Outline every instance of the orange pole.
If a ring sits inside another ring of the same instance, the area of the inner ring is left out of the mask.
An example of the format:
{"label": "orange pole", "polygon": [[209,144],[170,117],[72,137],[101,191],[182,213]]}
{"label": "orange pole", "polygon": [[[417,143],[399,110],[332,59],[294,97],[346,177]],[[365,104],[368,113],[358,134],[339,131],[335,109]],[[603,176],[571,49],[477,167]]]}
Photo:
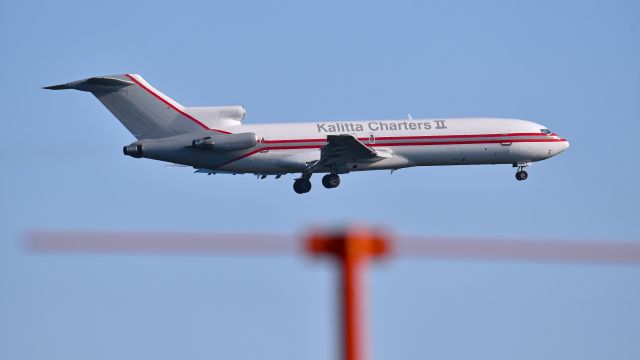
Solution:
{"label": "orange pole", "polygon": [[342,331],[343,343],[342,345],[343,359],[348,360],[360,360],[364,359],[363,349],[364,329],[362,326],[363,303],[361,298],[361,264],[366,260],[362,257],[358,256],[351,256],[348,254],[343,254],[340,259],[341,281],[342,292],[341,296],[342,318]]}
{"label": "orange pole", "polygon": [[340,287],[341,293],[339,297],[342,322],[341,330],[342,344],[342,359],[347,360],[365,360],[364,329],[362,325],[363,301],[362,290],[361,265],[365,263],[370,256],[382,256],[388,254],[388,242],[386,238],[363,229],[353,228],[346,231],[333,234],[320,233],[312,235],[308,242],[308,251],[314,255],[328,255],[337,260],[340,267],[341,282]]}

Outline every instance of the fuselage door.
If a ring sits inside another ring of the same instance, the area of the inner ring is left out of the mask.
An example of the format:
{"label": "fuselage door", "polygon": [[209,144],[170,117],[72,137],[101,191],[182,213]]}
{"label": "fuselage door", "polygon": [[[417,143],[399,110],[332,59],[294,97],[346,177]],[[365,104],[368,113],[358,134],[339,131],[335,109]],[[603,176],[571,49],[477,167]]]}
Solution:
{"label": "fuselage door", "polygon": [[512,145],[512,141],[511,140],[506,138],[507,134],[502,134],[503,139],[501,140],[500,144],[503,146],[508,146]]}

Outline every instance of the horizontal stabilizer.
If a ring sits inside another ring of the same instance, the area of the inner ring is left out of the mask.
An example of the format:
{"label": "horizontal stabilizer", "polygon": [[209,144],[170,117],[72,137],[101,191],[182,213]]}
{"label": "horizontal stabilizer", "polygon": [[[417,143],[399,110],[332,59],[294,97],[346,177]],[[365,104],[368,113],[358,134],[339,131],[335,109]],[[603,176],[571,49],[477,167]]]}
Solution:
{"label": "horizontal stabilizer", "polygon": [[120,89],[134,84],[133,82],[121,79],[109,77],[94,77],[86,79],[63,84],[44,87],[43,89],[54,90],[58,90],[73,89],[83,91],[95,92],[108,91],[116,91]]}
{"label": "horizontal stabilizer", "polygon": [[69,89],[69,88],[68,84],[62,84],[58,85],[55,85],[51,86],[43,87],[43,89],[52,90],[62,90]]}

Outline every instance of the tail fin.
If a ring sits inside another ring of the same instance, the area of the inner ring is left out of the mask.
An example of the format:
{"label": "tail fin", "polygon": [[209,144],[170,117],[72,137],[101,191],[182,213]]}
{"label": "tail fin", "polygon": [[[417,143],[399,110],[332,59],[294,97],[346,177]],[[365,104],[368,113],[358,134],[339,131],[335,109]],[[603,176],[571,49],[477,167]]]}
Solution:
{"label": "tail fin", "polygon": [[44,89],[56,90],[71,89],[90,92],[138,139],[151,139],[160,138],[198,131],[204,129],[214,130],[223,133],[228,133],[227,131],[212,129],[192,115],[186,112],[189,110],[157,90],[150,85],[140,76],[136,74],[122,74],[117,75],[89,78],[65,84],[50,86]]}

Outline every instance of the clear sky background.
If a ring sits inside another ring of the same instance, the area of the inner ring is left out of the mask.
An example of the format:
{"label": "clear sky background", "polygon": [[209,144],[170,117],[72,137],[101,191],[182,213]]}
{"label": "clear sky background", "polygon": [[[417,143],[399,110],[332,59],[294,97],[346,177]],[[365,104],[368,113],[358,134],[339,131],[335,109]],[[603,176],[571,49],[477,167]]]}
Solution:
{"label": "clear sky background", "polygon": [[[328,263],[304,258],[100,255],[39,255],[26,253],[19,240],[30,229],[64,229],[295,232],[314,224],[334,225],[357,221],[384,226],[397,233],[419,235],[483,236],[640,241],[637,136],[640,131],[640,6],[637,1],[479,1],[305,2],[77,1],[0,1],[0,122],[0,359],[335,359],[337,343],[333,269]],[[327,192],[314,176],[314,190],[302,197],[291,190],[293,176],[260,181],[253,176],[207,176],[155,162],[122,156],[121,147],[134,139],[89,93],[44,91],[39,88],[91,76],[138,72],[155,87],[187,106],[242,104],[247,108],[246,124],[288,121],[380,119],[481,116],[526,118],[543,124],[571,141],[571,148],[560,156],[529,167],[529,180],[518,183],[510,166],[433,167],[345,175],[341,187]],[[371,351],[374,359],[640,359],[640,268],[632,266],[593,266],[394,259],[372,267],[369,286]]]}

